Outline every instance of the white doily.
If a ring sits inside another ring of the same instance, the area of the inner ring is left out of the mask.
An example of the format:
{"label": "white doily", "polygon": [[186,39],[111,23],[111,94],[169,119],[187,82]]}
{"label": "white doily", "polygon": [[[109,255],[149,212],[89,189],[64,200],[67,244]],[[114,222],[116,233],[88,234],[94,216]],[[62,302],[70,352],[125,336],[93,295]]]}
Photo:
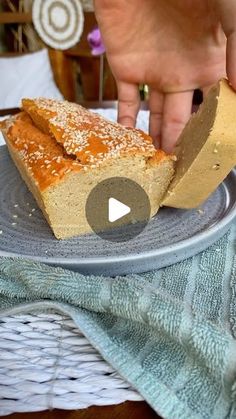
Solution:
{"label": "white doily", "polygon": [[32,11],[33,23],[36,30],[41,39],[49,46],[53,48],[62,50],[70,48],[79,42],[84,26],[84,17],[82,5],[80,0],[34,0]]}

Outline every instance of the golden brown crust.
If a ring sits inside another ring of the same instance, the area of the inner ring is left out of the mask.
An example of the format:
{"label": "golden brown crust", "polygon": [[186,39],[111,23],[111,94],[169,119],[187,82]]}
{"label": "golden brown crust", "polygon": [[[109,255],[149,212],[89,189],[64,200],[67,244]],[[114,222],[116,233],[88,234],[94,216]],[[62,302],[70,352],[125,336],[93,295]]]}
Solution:
{"label": "golden brown crust", "polygon": [[[173,163],[173,156],[168,156],[162,151],[155,149],[149,136],[136,130],[128,130],[117,124],[113,124],[79,107],[79,112],[77,105],[62,104],[49,101],[51,107],[59,107],[60,111],[53,115],[52,110],[41,108],[42,100],[37,101],[24,101],[24,106],[26,110],[15,116],[8,119],[4,124],[3,132],[11,155],[22,177],[38,203],[54,233],[57,238],[63,239],[91,232],[91,228],[87,221],[85,210],[85,204],[92,189],[100,182],[111,177],[122,175],[139,183],[149,196],[152,216],[157,212],[164,194],[170,182],[174,172]],[[62,109],[67,110],[66,115],[62,117]],[[66,129],[63,128],[63,117],[66,122]],[[40,102],[40,109],[36,104]]]}
{"label": "golden brown crust", "polygon": [[39,129],[52,136],[63,146],[67,154],[75,156],[84,164],[91,164],[95,166],[99,165],[112,158],[130,154],[141,154],[151,158],[155,153],[155,149],[151,137],[139,130],[125,128],[119,124],[108,121],[99,115],[91,112],[76,104],[62,101],[39,98],[34,100],[28,99],[23,99],[22,104],[24,109],[30,116]]}
{"label": "golden brown crust", "polygon": [[34,179],[40,190],[42,191],[51,185],[57,183],[68,173],[72,171],[77,172],[81,170],[82,165],[71,157],[65,155],[62,147],[51,137],[43,133],[33,125],[31,119],[24,111],[12,118],[8,128],[4,130],[6,141],[10,143],[18,153],[21,159]]}
{"label": "golden brown crust", "polygon": [[90,112],[78,105],[66,102],[44,99],[23,99],[23,105],[24,111],[6,121],[3,129],[8,140],[19,154],[21,159],[26,166],[41,191],[52,185],[56,184],[64,178],[68,173],[97,168],[102,165],[110,164],[112,160],[123,156],[141,155],[146,158],[151,166],[155,166],[165,159],[173,159],[173,156],[167,156],[162,150],[155,150],[151,137],[141,131],[133,129],[127,129],[117,124],[107,121],[98,115]]}

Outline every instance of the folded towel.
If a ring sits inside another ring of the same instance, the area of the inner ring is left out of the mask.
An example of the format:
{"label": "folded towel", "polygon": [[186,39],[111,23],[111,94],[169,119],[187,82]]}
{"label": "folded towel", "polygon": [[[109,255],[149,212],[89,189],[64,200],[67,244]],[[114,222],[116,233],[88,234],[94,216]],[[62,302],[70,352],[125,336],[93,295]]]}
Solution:
{"label": "folded towel", "polygon": [[143,274],[112,278],[86,276],[58,268],[54,268],[30,261],[0,258],[0,303],[1,315],[13,314],[48,309],[69,314],[80,329],[108,362],[128,381],[133,385],[154,409],[165,418],[212,418],[236,418],[236,261],[235,257],[236,225],[227,234],[205,252],[175,265],[156,271]]}

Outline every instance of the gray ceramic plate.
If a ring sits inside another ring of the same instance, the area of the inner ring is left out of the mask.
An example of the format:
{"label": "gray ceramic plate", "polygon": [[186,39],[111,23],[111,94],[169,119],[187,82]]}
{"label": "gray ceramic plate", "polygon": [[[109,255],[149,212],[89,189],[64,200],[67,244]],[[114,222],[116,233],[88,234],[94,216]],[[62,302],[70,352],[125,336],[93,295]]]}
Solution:
{"label": "gray ceramic plate", "polygon": [[225,181],[207,201],[202,205],[201,209],[188,211],[165,208],[161,209],[139,236],[125,243],[115,243],[104,240],[93,234],[62,241],[55,239],[50,229],[30,192],[26,188],[8,154],[6,147],[2,145],[0,152],[0,255],[22,257],[44,262],[55,266],[59,266],[79,271],[85,274],[101,274],[114,276],[119,274],[138,273],[160,268],[182,260],[204,250],[226,232],[236,215],[236,170],[232,171]]}

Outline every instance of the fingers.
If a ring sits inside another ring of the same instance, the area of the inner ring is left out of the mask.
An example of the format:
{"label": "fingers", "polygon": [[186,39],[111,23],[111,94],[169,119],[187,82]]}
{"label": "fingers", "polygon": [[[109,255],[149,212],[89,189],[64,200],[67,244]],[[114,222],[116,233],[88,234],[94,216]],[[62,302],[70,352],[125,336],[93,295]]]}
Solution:
{"label": "fingers", "polygon": [[226,63],[227,76],[233,88],[236,90],[236,4],[235,0],[216,0],[217,11],[225,34],[227,38]]}
{"label": "fingers", "polygon": [[[234,32],[228,36],[227,41],[226,60],[226,69],[228,78],[230,83],[234,89],[235,91],[236,89],[236,29],[235,27],[235,32]],[[235,25],[236,26],[236,22]]]}
{"label": "fingers", "polygon": [[140,107],[140,97],[139,90],[137,85],[121,82],[117,82],[118,94],[118,122],[125,126],[130,127],[135,127],[137,115]]}
{"label": "fingers", "polygon": [[165,95],[163,111],[163,116],[161,138],[161,146],[163,150],[169,153],[173,151],[174,146],[179,136],[189,119],[191,114],[193,95],[193,91],[189,91],[187,92],[169,93]]}
{"label": "fingers", "polygon": [[149,123],[149,133],[153,140],[156,147],[160,146],[159,142],[161,134],[161,130],[163,111],[164,99],[164,95],[161,93],[155,90],[151,89],[150,91],[149,89],[149,108],[150,112]]}

